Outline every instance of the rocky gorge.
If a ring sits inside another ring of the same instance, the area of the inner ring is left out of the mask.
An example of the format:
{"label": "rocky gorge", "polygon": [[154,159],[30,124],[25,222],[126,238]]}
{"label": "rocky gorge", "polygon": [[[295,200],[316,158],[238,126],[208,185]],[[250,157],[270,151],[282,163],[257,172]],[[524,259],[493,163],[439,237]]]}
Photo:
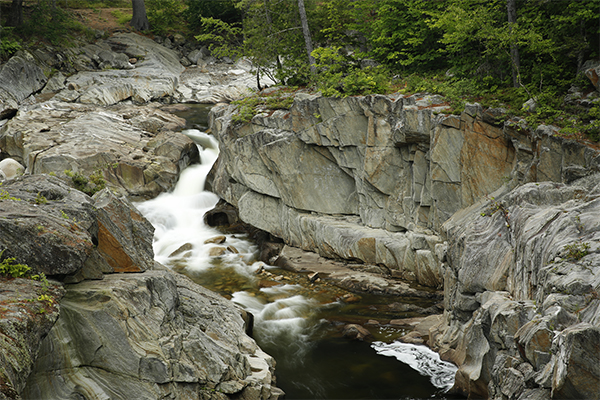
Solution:
{"label": "rocky gorge", "polygon": [[[414,285],[443,290],[444,312],[419,330],[425,343],[458,366],[454,391],[476,398],[510,399],[593,398],[600,396],[600,283],[599,240],[600,155],[595,148],[559,137],[552,127],[529,128],[522,120],[508,118],[502,111],[469,104],[461,115],[447,114],[443,97],[427,94],[329,98],[306,92],[295,93],[291,109],[257,114],[248,124],[232,122],[238,107],[224,103],[244,95],[257,83],[248,62],[216,63],[200,49],[173,50],[136,34],[118,34],[71,52],[20,52],[0,69],[0,168],[7,179],[0,188],[0,249],[50,279],[48,283],[20,278],[2,280],[0,397],[9,398],[131,398],[274,399],[283,395],[274,382],[274,363],[245,332],[244,311],[153,261],[152,227],[129,201],[151,198],[172,189],[181,171],[200,157],[193,141],[179,132],[186,122],[170,113],[178,102],[220,103],[212,109],[210,126],[222,149],[208,182],[213,191],[236,208],[241,220],[281,240],[289,247],[267,258],[281,262],[298,248],[346,263],[358,264],[369,278],[350,273],[339,279],[346,287],[365,288],[356,280],[370,280],[366,290],[390,295],[415,294]],[[85,188],[91,197],[66,185],[73,180],[65,173],[102,176],[106,189],[90,181]]]}
{"label": "rocky gorge", "polygon": [[257,114],[248,124],[235,124],[231,119],[237,107],[218,104],[211,112],[211,124],[223,151],[212,173],[212,190],[239,210],[240,219],[283,239],[286,243],[330,258],[350,260],[382,268],[386,276],[444,290],[444,317],[425,334],[428,345],[459,366],[453,390],[475,398],[511,399],[594,398],[600,396],[600,361],[598,221],[600,152],[592,147],[559,137],[551,126],[528,129],[523,120],[506,118],[501,109],[483,110],[479,104],[469,104],[461,115],[447,115],[442,97],[429,95],[368,96],[336,99],[297,93],[291,109]]}

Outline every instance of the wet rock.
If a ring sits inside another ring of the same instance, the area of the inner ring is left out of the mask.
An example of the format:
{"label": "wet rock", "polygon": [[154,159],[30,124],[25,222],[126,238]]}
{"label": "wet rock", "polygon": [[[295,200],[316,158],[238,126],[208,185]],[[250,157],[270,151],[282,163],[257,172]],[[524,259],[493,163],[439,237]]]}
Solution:
{"label": "wet rock", "polygon": [[217,247],[211,247],[209,250],[209,257],[218,257],[223,255],[226,254],[227,250],[225,247],[219,246],[215,246]]}
{"label": "wet rock", "polygon": [[363,341],[373,337],[372,336],[368,329],[365,328],[360,325],[354,324],[345,325],[342,331],[343,336],[350,339]]}
{"label": "wet rock", "polygon": [[208,244],[212,243],[217,244],[221,244],[225,242],[226,240],[226,236],[222,235],[221,235],[211,238],[204,241],[204,244]]}
{"label": "wet rock", "polygon": [[189,252],[191,251],[193,247],[190,243],[186,243],[178,248],[178,249],[172,252],[169,256],[169,258],[178,256],[183,254],[183,258],[189,256]]}
{"label": "wet rock", "polygon": [[320,277],[318,272],[315,272],[308,275],[308,278],[310,282],[314,282],[318,280]]}

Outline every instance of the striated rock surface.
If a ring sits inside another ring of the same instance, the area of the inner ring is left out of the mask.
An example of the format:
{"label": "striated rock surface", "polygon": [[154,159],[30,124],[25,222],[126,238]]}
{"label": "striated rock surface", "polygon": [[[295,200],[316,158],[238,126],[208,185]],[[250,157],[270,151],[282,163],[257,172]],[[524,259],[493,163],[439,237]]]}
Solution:
{"label": "striated rock surface", "polygon": [[442,229],[449,244],[447,255],[448,261],[444,271],[446,323],[437,329],[434,345],[444,357],[460,365],[455,388],[461,391],[495,399],[518,398],[526,388],[549,394],[554,398],[596,398],[600,393],[600,313],[600,233],[600,175],[594,175],[568,185],[549,182],[527,184],[458,212],[443,225]]}
{"label": "striated rock surface", "polygon": [[36,61],[32,54],[26,51],[20,51],[0,68],[0,120],[4,119],[13,115],[21,104],[33,94],[42,89],[48,80],[44,72],[43,64]]}
{"label": "striated rock surface", "polygon": [[96,106],[59,102],[47,102],[22,108],[17,115],[0,129],[0,146],[3,156],[9,156],[25,165],[27,173],[36,174],[52,173],[65,177],[65,169],[88,176],[100,172],[108,186],[124,195],[134,198],[151,198],[173,187],[181,170],[191,163],[199,161],[198,149],[191,139],[178,132],[185,126],[185,121],[159,109],[158,103],[142,107],[130,105],[105,108]]}
{"label": "striated rock surface", "polygon": [[15,279],[2,277],[0,283],[0,399],[16,399],[25,386],[26,380],[32,369],[42,341],[46,336],[59,316],[59,302],[64,293],[63,287],[54,282],[46,282],[20,278]]}
{"label": "striated rock surface", "polygon": [[211,112],[211,129],[218,135],[221,153],[211,175],[210,186],[221,198],[237,207],[242,220],[283,239],[289,244],[333,258],[354,259],[387,266],[395,276],[435,287],[442,286],[445,243],[436,232],[451,215],[506,184],[542,180],[568,182],[600,168],[598,152],[588,147],[552,136],[552,129],[542,126],[531,134],[520,128],[519,121],[500,122],[497,110],[483,111],[478,104],[469,105],[461,116],[436,114],[445,108],[440,96],[372,96],[335,99],[301,93],[297,95],[290,110],[256,115],[249,124],[232,124],[231,117],[236,111],[236,106],[218,105]]}
{"label": "striated rock surface", "polygon": [[164,267],[140,274],[111,274],[102,281],[88,281],[66,286],[66,294],[61,304],[60,318],[43,342],[33,371],[22,394],[23,399],[87,398],[184,398],[225,399],[231,396],[242,399],[276,399],[283,393],[274,386],[273,359],[259,349],[255,342],[245,334],[243,321],[239,311],[231,303],[196,284],[184,276],[169,271]]}
{"label": "striated rock surface", "polygon": [[[180,63],[177,53],[158,44],[149,38],[133,33],[118,33],[106,40],[104,46],[98,46],[94,48],[92,44],[84,48],[84,55],[89,59],[102,59],[111,67],[116,56],[106,52],[108,46],[112,50],[117,50],[128,58],[142,59],[129,69],[111,69],[100,71],[82,71],[68,78],[66,83],[68,92],[70,87],[72,93],[59,92],[58,97],[68,96],[72,100],[87,104],[112,105],[127,99],[140,103],[145,103],[150,101],[172,96],[178,84],[178,79],[184,68]],[[84,56],[79,58],[85,60]]]}
{"label": "striated rock surface", "polygon": [[461,116],[445,115],[443,100],[437,96],[374,96],[334,99],[298,93],[290,110],[256,115],[248,125],[230,122],[236,106],[217,105],[211,113],[211,128],[219,138],[221,154],[210,175],[211,188],[223,199],[238,208],[240,219],[283,239],[285,243],[326,256],[388,267],[393,276],[444,289],[444,318],[427,327],[427,335],[418,335],[445,358],[459,365],[454,390],[475,398],[503,399],[600,398],[600,344],[597,337],[600,326],[600,236],[600,154],[596,149],[558,137],[553,127],[541,126],[531,131],[521,119],[505,119],[500,109],[483,110],[478,104],[468,104]]}

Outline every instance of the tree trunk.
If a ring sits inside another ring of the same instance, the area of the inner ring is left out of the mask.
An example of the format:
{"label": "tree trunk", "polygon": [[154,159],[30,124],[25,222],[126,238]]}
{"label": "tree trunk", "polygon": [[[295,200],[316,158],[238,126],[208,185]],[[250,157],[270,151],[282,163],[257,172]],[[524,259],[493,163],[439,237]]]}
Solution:
{"label": "tree trunk", "polygon": [[311,74],[316,74],[315,60],[311,53],[312,53],[313,49],[311,36],[308,24],[304,3],[304,0],[298,0],[299,11],[304,38],[309,61],[310,68]]}
{"label": "tree trunk", "polygon": [[20,26],[23,22],[23,8],[22,6],[23,0],[12,0],[9,17],[6,23],[7,26],[15,27]]}
{"label": "tree trunk", "polygon": [[134,29],[141,31],[145,31],[150,29],[150,27],[146,12],[144,0],[132,0],[132,5],[133,13],[132,18],[130,24]]}
{"label": "tree trunk", "polygon": [[[520,60],[519,49],[517,44],[512,44],[510,48],[510,54],[512,69],[513,87],[519,87],[519,77],[518,77],[520,65]],[[507,0],[507,11],[508,17],[509,29],[512,33],[513,24],[516,24],[517,20],[516,0]]]}

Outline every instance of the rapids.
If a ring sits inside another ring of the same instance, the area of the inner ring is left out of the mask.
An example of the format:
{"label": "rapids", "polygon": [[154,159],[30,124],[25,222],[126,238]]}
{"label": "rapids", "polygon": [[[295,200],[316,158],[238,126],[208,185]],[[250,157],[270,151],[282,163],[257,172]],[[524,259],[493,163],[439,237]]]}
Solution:
{"label": "rapids", "polygon": [[[317,296],[316,288],[304,286],[294,281],[294,277],[279,274],[276,268],[256,261],[257,247],[241,234],[225,234],[204,224],[203,215],[217,204],[218,196],[203,190],[207,174],[218,156],[218,144],[212,136],[192,128],[184,132],[197,143],[201,156],[201,164],[188,167],[181,175],[178,183],[173,191],[136,205],[156,229],[153,245],[156,260],[177,271],[186,274],[197,282],[225,296],[254,315],[254,337],[260,346],[277,360],[277,383],[286,393],[286,398],[444,398],[444,393],[453,383],[456,366],[439,360],[439,356],[425,347],[395,342],[376,341],[371,346],[363,342],[352,342],[342,337],[338,330],[340,323],[329,317],[344,310],[344,304],[334,296]],[[226,236],[223,244],[209,242],[217,236]],[[217,257],[210,255],[216,246],[224,253]]]}

